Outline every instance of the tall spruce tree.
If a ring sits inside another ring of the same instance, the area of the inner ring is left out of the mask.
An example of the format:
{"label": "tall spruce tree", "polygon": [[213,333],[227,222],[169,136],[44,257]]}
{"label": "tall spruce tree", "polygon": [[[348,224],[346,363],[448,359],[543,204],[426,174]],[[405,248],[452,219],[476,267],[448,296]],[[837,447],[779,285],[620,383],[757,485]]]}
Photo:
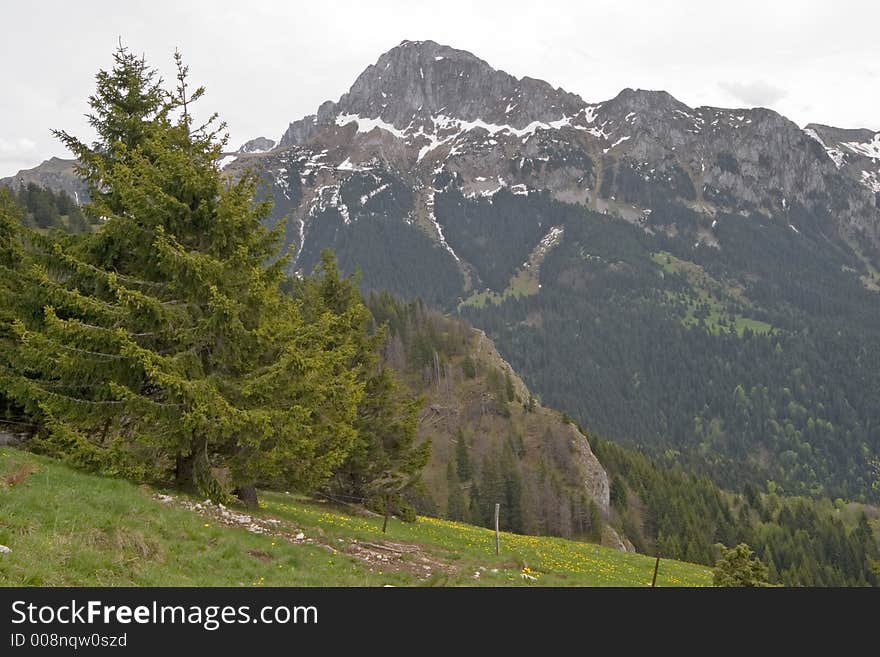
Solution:
{"label": "tall spruce tree", "polygon": [[400,512],[408,512],[402,496],[417,483],[430,454],[430,441],[416,443],[418,414],[422,401],[405,392],[391,369],[385,366],[380,356],[380,348],[386,338],[384,326],[372,331],[373,317],[362,301],[356,276],[342,277],[332,252],[325,250],[314,276],[297,282],[296,295],[302,300],[306,318],[335,317],[343,330],[348,331],[356,347],[349,361],[349,367],[363,384],[366,392],[358,407],[354,426],[357,434],[347,458],[338,468],[330,484],[331,492],[366,501],[381,509],[388,500]]}
{"label": "tall spruce tree", "polygon": [[177,89],[167,91],[144,61],[119,48],[112,71],[99,73],[90,119],[99,139],[90,146],[63,132],[58,135],[77,156],[92,199],[86,212],[104,218],[103,230],[86,240],[66,245],[31,233],[20,239],[28,273],[15,300],[1,303],[14,344],[0,360],[0,389],[32,414],[43,427],[35,446],[91,466],[146,478],[162,478],[174,471],[179,481],[221,500],[234,490],[248,491],[256,481],[277,481],[307,490],[323,483],[346,457],[357,435],[353,425],[365,385],[349,366],[358,346],[351,332],[339,330],[340,317],[325,313],[305,323],[298,304],[279,292],[286,260],[277,249],[284,226],[270,232],[262,225],[270,206],[253,203],[256,177],[248,175],[233,184],[222,180],[217,163],[225,140],[214,118],[196,128],[190,106],[204,93],[201,87],[190,93],[186,68],[177,54]]}
{"label": "tall spruce tree", "polygon": [[466,436],[463,431],[459,428],[456,441],[456,462],[458,477],[460,481],[465,482],[469,481],[472,476],[472,471]]}
{"label": "tall spruce tree", "polygon": [[[15,318],[12,303],[19,291],[22,272],[22,254],[19,231],[21,217],[19,209],[9,189],[2,188],[0,192],[0,364],[3,354],[14,347],[14,336],[10,329]],[[0,419],[8,420],[13,418],[13,404],[0,387]]]}

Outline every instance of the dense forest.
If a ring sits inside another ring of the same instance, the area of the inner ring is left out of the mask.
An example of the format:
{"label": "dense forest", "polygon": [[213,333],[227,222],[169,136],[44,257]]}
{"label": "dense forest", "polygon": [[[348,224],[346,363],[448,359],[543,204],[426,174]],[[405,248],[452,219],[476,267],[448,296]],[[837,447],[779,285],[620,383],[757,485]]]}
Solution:
{"label": "dense forest", "polygon": [[[880,585],[880,546],[870,522],[878,523],[877,509],[839,501],[785,496],[775,483],[760,487],[747,483],[742,493],[725,492],[707,477],[692,476],[593,434],[588,440],[610,478],[611,510],[605,517],[584,493],[566,435],[559,427],[571,421],[563,416],[543,417],[543,430],[531,438],[518,419],[530,417],[529,413],[548,413],[532,398],[517,400],[512,380],[500,370],[486,372],[488,364],[473,358],[473,330],[465,323],[431,310],[419,301],[404,303],[386,294],[371,294],[366,301],[377,322],[387,327],[382,359],[397,371],[413,390],[430,395],[438,388],[453,387],[458,403],[467,398],[466,382],[482,382],[490,403],[485,415],[472,417],[460,416],[432,428],[437,452],[441,451],[444,438],[451,435],[455,441],[442,458],[432,459],[425,476],[429,485],[412,489],[409,499],[419,512],[493,527],[494,500],[502,502],[501,526],[507,530],[537,534],[553,534],[601,542],[606,524],[641,552],[710,565],[717,561],[721,547],[747,543],[768,567],[770,583],[807,586]],[[537,464],[524,459],[525,453],[540,445],[541,457]]]}
{"label": "dense forest", "polygon": [[24,225],[35,229],[48,230],[56,229],[71,233],[83,233],[92,230],[100,222],[96,219],[87,217],[73,199],[63,191],[53,191],[31,182],[10,191],[11,199],[18,207]]}
{"label": "dense forest", "polygon": [[773,484],[765,492],[749,484],[741,495],[720,491],[709,479],[686,475],[679,470],[659,467],[647,457],[591,435],[593,446],[612,478],[611,492],[613,521],[641,551],[700,563],[715,564],[719,545],[749,544],[768,567],[770,582],[790,586],[880,586],[880,548],[867,514],[877,511],[843,503],[781,496]]}
{"label": "dense forest", "polygon": [[539,295],[508,298],[496,307],[461,306],[462,315],[494,336],[503,352],[545,401],[567,411],[588,429],[650,453],[668,464],[680,464],[690,471],[706,473],[723,486],[741,490],[746,481],[762,487],[770,479],[789,494],[877,500],[870,463],[880,450],[880,408],[880,296],[862,286],[857,275],[858,256],[834,243],[766,218],[722,217],[718,219],[724,247],[695,246],[690,235],[651,234],[619,220],[590,213],[566,223],[563,242],[548,255],[541,268]]}

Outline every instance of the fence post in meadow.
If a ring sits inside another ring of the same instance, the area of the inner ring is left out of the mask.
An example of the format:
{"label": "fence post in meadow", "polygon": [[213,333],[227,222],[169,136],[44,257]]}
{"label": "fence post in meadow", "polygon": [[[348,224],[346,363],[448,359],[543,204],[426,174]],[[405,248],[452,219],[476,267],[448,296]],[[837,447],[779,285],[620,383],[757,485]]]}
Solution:
{"label": "fence post in meadow", "polygon": [[660,555],[658,551],[656,558],[651,587],[656,587],[656,584],[659,566],[660,560]]}
{"label": "fence post in meadow", "polygon": [[386,533],[387,526],[390,513],[390,495],[385,495],[385,512],[383,524],[382,529],[382,534]]}
{"label": "fence post in meadow", "polygon": [[500,555],[500,542],[499,523],[500,503],[496,503],[495,506],[494,520],[495,526],[495,543],[496,555]]}

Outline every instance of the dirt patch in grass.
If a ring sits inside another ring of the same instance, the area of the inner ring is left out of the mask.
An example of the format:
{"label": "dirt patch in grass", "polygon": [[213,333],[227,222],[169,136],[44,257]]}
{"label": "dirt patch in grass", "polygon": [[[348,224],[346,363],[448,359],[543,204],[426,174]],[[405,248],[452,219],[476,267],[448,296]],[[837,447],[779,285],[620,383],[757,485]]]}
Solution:
{"label": "dirt patch in grass", "polygon": [[409,572],[422,579],[429,578],[437,573],[451,574],[456,571],[451,565],[426,552],[418,545],[384,540],[367,542],[352,540],[345,548],[345,552],[369,564],[372,570],[378,570],[382,572]]}
{"label": "dirt patch in grass", "polygon": [[[183,497],[156,493],[154,498],[164,503],[188,509],[207,519],[226,526],[242,528],[250,532],[297,544],[309,544],[324,548],[333,553],[343,553],[365,563],[372,572],[407,572],[425,581],[438,574],[450,575],[457,571],[449,563],[427,552],[419,545],[385,540],[361,541],[354,539],[336,539],[336,545],[331,544],[320,528],[315,528],[317,536],[306,536],[302,530],[276,518],[261,517],[208,501],[196,502]],[[271,561],[271,556],[259,550],[249,550],[249,554],[262,561]]]}
{"label": "dirt patch in grass", "polygon": [[248,554],[254,557],[264,563],[270,563],[273,559],[269,554],[262,550],[257,549],[247,550]]}
{"label": "dirt patch in grass", "polygon": [[29,463],[25,463],[20,465],[12,472],[3,476],[3,483],[8,487],[13,487],[23,482],[32,474],[38,471],[38,467]]}

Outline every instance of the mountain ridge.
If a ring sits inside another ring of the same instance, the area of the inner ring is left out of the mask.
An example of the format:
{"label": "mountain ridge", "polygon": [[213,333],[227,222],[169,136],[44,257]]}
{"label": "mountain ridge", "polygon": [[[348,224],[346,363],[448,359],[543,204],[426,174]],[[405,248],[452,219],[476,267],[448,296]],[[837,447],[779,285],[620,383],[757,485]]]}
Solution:
{"label": "mountain ridge", "polygon": [[[304,146],[309,142],[345,139],[386,143],[381,157],[404,169],[439,160],[470,134],[488,132],[492,139],[542,139],[538,132],[561,132],[599,166],[608,155],[645,162],[662,176],[681,176],[680,168],[692,179],[693,193],[685,194],[697,210],[710,212],[729,194],[741,201],[730,209],[768,211],[776,204],[807,201],[810,195],[830,196],[825,178],[840,175],[856,183],[841,213],[844,222],[867,233],[878,244],[877,210],[880,206],[880,132],[809,124],[802,129],[775,112],[765,108],[730,109],[705,106],[690,108],[667,92],[624,88],[616,97],[596,103],[587,102],[578,95],[527,75],[517,79],[469,52],[430,41],[403,41],[366,68],[338,101],[324,101],[315,114],[291,122],[278,142],[257,137],[233,154],[249,165],[265,161],[259,156]],[[560,200],[577,201],[624,216],[633,214],[631,208],[608,207],[595,190],[585,199],[585,178],[559,185],[545,180],[533,181],[536,187],[550,189]],[[798,176],[778,176],[756,193],[750,190],[760,172],[760,145],[776,135],[776,140],[764,151],[803,152],[796,162],[771,163],[769,169],[796,171]],[[50,161],[0,181],[10,186],[25,178],[78,196],[83,191],[75,182],[48,175]],[[712,159],[743,142],[749,165],[743,180],[732,180],[738,173],[715,169]],[[819,134],[853,135],[849,141],[828,139],[832,145],[826,147]],[[824,152],[811,151],[802,134],[818,142]],[[670,152],[688,150],[690,157],[669,159]],[[387,142],[388,134],[404,144],[393,149]],[[367,160],[377,155],[376,148],[366,148]],[[349,136],[350,125],[357,125],[357,132]],[[606,183],[614,197],[614,183]],[[345,157],[332,164],[344,165]]]}
{"label": "mountain ridge", "polygon": [[[404,41],[366,68],[339,101],[325,101],[315,114],[291,123],[275,150],[243,157],[226,167],[233,177],[253,165],[263,169],[277,205],[276,218],[291,215],[290,242],[296,244],[295,268],[306,271],[311,263],[309,243],[315,216],[332,207],[340,211],[344,225],[356,220],[360,210],[340,200],[338,192],[350,177],[382,170],[411,190],[401,220],[418,227],[449,254],[465,279],[464,290],[483,284],[472,265],[452,248],[433,210],[436,176],[450,175],[465,197],[490,198],[502,187],[520,194],[547,191],[555,201],[579,205],[641,225],[646,230],[676,230],[668,225],[653,227],[647,217],[657,205],[673,201],[709,218],[696,242],[718,248],[714,219],[718,212],[788,214],[801,207],[828,237],[863,240],[880,249],[880,155],[874,159],[866,149],[853,148],[843,167],[812,129],[803,129],[775,111],[764,108],[730,109],[702,106],[693,109],[666,92],[625,88],[612,99],[596,103],[527,76],[517,79],[465,51],[427,41]],[[380,175],[373,189],[378,195],[387,181]],[[787,220],[797,231],[803,228],[797,216]],[[299,181],[291,180],[290,169],[299,170]],[[833,216],[823,211],[833,201]]]}

